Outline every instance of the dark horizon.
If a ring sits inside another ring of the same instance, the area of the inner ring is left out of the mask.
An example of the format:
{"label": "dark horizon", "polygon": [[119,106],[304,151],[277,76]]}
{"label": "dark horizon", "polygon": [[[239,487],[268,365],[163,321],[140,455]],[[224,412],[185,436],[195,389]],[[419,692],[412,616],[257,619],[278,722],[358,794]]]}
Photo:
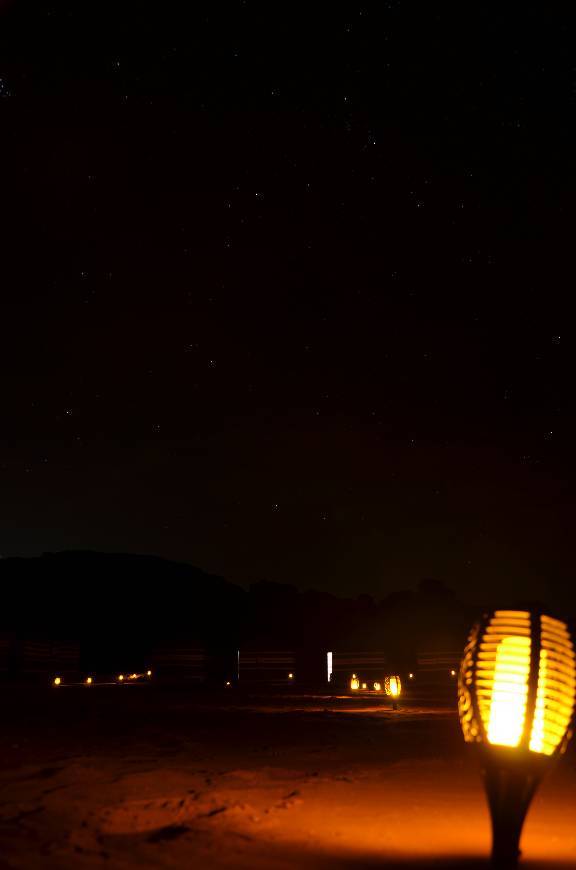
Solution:
{"label": "dark horizon", "polygon": [[[124,581],[121,599],[127,607],[131,597],[137,590],[140,583],[137,570],[140,564],[145,570],[147,575],[162,583],[163,578],[180,584],[172,590],[180,592],[183,601],[193,595],[195,587],[186,584],[196,584],[209,597],[219,589],[238,590],[250,594],[270,594],[280,601],[283,596],[312,597],[318,601],[330,599],[357,602],[363,607],[394,611],[399,605],[410,607],[410,602],[422,596],[433,605],[449,611],[454,607],[469,615],[470,624],[484,613],[496,608],[542,609],[575,622],[575,616],[567,611],[567,604],[533,596],[500,591],[491,599],[478,593],[477,597],[463,595],[440,578],[429,576],[422,576],[410,586],[393,585],[381,596],[374,595],[358,586],[349,594],[339,593],[313,585],[303,586],[295,582],[281,582],[262,577],[250,577],[242,581],[211,571],[200,565],[184,560],[176,560],[149,553],[71,549],[58,551],[47,551],[34,556],[16,556],[0,557],[0,578],[13,593],[21,583],[35,581],[39,590],[49,580],[56,597],[55,607],[58,611],[57,597],[59,593],[69,594],[71,577],[69,568],[88,569],[91,582],[101,577],[101,590],[105,598],[118,582]],[[358,630],[362,630],[362,619],[358,617],[350,623]],[[19,584],[12,583],[13,576],[10,572],[16,567],[19,577]],[[77,616],[81,609],[81,599],[77,599]],[[51,616],[42,620],[48,629]],[[282,620],[281,607],[274,619]],[[62,568],[66,569],[62,576],[57,572]],[[125,618],[129,613],[118,611]],[[42,614],[42,608],[37,609],[37,614]],[[82,583],[87,579],[81,574]]]}

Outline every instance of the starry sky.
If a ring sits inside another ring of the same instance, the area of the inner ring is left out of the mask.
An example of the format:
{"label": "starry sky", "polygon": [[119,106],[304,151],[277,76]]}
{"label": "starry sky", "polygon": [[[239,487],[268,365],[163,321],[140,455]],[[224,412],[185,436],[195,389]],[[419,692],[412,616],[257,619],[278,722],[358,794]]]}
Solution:
{"label": "starry sky", "polygon": [[366,592],[379,597],[429,576],[440,578],[472,602],[499,594],[539,597],[576,611],[573,543],[576,413],[574,399],[573,242],[576,82],[573,24],[544,3],[521,8],[450,3],[350,2],[331,4],[212,2],[146,4],[17,2],[0,4],[0,321],[0,552],[4,557],[73,548],[151,553],[186,561],[244,584],[261,578],[350,595]]}

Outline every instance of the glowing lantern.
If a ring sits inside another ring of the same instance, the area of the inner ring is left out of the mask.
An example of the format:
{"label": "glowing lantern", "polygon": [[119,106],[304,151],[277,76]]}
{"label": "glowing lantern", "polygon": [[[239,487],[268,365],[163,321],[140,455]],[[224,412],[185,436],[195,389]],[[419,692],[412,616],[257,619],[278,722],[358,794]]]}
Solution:
{"label": "glowing lantern", "polygon": [[93,681],[92,677],[87,677],[86,681],[85,681],[87,685],[91,685]]}
{"label": "glowing lantern", "polygon": [[401,681],[399,676],[395,675],[385,677],[385,691],[386,695],[392,697],[393,701],[392,706],[395,711],[397,708],[397,699],[401,692]]}
{"label": "glowing lantern", "polygon": [[381,691],[382,689],[381,683],[379,682],[374,682],[373,687],[375,691]]}
{"label": "glowing lantern", "polygon": [[62,681],[61,682],[61,678],[58,676],[54,678],[53,683],[54,686],[60,686]]}
{"label": "glowing lantern", "polygon": [[353,674],[350,683],[350,689],[353,690],[358,690],[360,687],[360,682],[356,675],[357,674]]}
{"label": "glowing lantern", "polygon": [[493,839],[492,858],[494,865],[514,867],[518,860],[521,831],[530,803],[541,778],[553,757],[563,752],[571,735],[576,695],[576,661],[571,637],[566,623],[543,614],[520,611],[498,610],[487,615],[472,629],[460,668],[458,701],[461,725],[466,742],[477,744],[482,755],[484,777],[491,817]]}
{"label": "glowing lantern", "polygon": [[367,685],[366,683],[362,683],[362,690],[366,690],[367,689]]}

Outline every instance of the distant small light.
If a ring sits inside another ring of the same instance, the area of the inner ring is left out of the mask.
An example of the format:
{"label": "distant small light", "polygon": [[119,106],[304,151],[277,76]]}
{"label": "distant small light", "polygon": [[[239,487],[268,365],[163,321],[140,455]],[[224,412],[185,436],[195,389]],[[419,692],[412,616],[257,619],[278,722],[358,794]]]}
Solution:
{"label": "distant small light", "polygon": [[124,675],[122,674],[121,673],[118,677],[118,679],[120,682],[124,681]]}
{"label": "distant small light", "polygon": [[353,674],[350,682],[350,686],[351,690],[358,690],[360,686],[359,680],[355,674]]}
{"label": "distant small light", "polygon": [[290,672],[288,675],[288,679],[291,680],[294,678],[294,674]]}
{"label": "distant small light", "polygon": [[61,679],[58,675],[57,677],[55,677],[53,681],[53,685],[57,686],[61,685]]}
{"label": "distant small light", "polygon": [[414,674],[413,673],[409,673],[409,679],[413,679],[414,678]]}
{"label": "distant small light", "polygon": [[362,683],[362,689],[365,690],[367,689],[367,685],[366,683]]}
{"label": "distant small light", "polygon": [[138,674],[134,673],[130,675],[130,679],[134,680],[137,679],[137,675]]}
{"label": "distant small light", "polygon": [[88,677],[86,680],[86,684],[88,685],[92,684],[93,680],[92,677]]}
{"label": "distant small light", "polygon": [[225,685],[226,687],[230,687],[231,685],[231,681],[226,681]]}
{"label": "distant small light", "polygon": [[152,671],[148,669],[146,673],[148,677],[152,676]]}
{"label": "distant small light", "polygon": [[456,676],[456,672],[453,668],[450,672],[451,676],[454,677]]}
{"label": "distant small light", "polygon": [[373,686],[375,691],[381,691],[382,689],[381,683],[379,682],[374,682]]}

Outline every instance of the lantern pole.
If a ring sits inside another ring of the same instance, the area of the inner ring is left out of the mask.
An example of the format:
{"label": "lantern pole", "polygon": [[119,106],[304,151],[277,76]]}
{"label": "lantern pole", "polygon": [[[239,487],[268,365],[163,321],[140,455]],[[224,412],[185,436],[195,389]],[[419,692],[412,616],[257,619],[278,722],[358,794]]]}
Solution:
{"label": "lantern pole", "polygon": [[521,764],[501,764],[498,760],[486,758],[483,773],[491,820],[492,834],[492,853],[491,860],[492,866],[501,870],[505,868],[516,868],[521,853],[519,844],[525,818],[533,797],[541,778],[541,772]]}

